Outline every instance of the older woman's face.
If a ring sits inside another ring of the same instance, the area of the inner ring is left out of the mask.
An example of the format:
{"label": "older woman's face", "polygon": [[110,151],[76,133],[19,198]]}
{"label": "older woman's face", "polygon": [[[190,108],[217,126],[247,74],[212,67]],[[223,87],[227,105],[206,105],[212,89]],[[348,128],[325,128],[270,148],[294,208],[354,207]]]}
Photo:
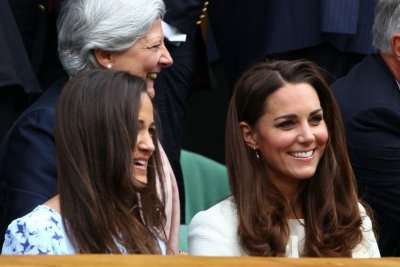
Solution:
{"label": "older woman's face", "polygon": [[174,62],[164,44],[164,36],[160,19],[158,19],[146,35],[139,39],[134,45],[124,52],[112,54],[112,68],[115,70],[129,71],[128,72],[146,79],[147,83],[147,90],[151,98],[155,97],[154,80],[161,69],[169,66]]}

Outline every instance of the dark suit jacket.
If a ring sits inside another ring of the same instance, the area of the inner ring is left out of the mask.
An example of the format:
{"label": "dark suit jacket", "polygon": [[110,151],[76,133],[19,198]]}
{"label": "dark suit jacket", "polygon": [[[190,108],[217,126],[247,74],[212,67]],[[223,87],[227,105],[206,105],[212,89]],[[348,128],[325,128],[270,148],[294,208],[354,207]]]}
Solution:
{"label": "dark suit jacket", "polygon": [[0,148],[0,189],[1,193],[0,220],[0,228],[1,242],[4,237],[4,232],[10,222],[14,219],[22,216],[29,212],[38,205],[44,202],[56,194],[57,179],[56,178],[56,155],[54,139],[54,125],[55,107],[56,101],[67,78],[62,78],[50,88],[32,105],[24,112],[14,124],[2,142]]}
{"label": "dark suit jacket", "polygon": [[361,63],[357,65],[344,77],[333,84],[332,89],[341,110],[345,126],[348,149],[351,162],[357,181],[360,195],[375,211],[379,226],[378,233],[379,238],[378,242],[382,256],[399,256],[400,250],[399,240],[400,236],[400,128],[400,90],[393,75],[380,55],[369,55]]}
{"label": "dark suit jacket", "polygon": [[210,2],[209,14],[216,41],[230,81],[235,81],[241,72],[257,61],[269,55],[313,47],[326,42],[342,51],[361,53],[371,53],[373,50],[371,46],[371,36],[370,32],[373,19],[373,13],[375,1],[369,0],[243,0],[215,0]]}
{"label": "dark suit jacket", "polygon": [[155,82],[156,95],[154,101],[156,107],[158,112],[161,124],[160,130],[161,134],[160,139],[173,169],[178,185],[180,198],[181,216],[181,223],[184,223],[185,206],[183,176],[180,164],[180,152],[182,148],[184,126],[188,100],[190,96],[194,91],[201,90],[210,88],[210,80],[206,49],[203,37],[200,31],[200,27],[196,24],[202,11],[204,0],[165,0],[166,9],[166,13],[163,19],[169,24],[175,27],[188,36],[185,42],[180,44],[179,46],[166,42],[166,45],[174,61],[173,65],[161,71]]}
{"label": "dark suit jacket", "polygon": [[182,32],[187,34],[192,37],[194,36],[197,27],[196,22],[199,18],[204,1],[205,0],[187,0],[183,1],[179,0],[165,0],[166,10],[166,14],[164,20],[171,25],[175,26]]}
{"label": "dark suit jacket", "polygon": [[0,90],[6,87],[15,86],[21,88],[26,93],[38,93],[42,91],[36,78],[32,68],[21,36],[10,7],[8,1],[0,1],[0,49],[1,53],[0,60]]}
{"label": "dark suit jacket", "polygon": [[34,72],[44,91],[48,88],[63,75],[65,74],[58,57],[57,44],[56,21],[60,6],[63,0],[8,0],[17,25],[20,33],[28,56]]}

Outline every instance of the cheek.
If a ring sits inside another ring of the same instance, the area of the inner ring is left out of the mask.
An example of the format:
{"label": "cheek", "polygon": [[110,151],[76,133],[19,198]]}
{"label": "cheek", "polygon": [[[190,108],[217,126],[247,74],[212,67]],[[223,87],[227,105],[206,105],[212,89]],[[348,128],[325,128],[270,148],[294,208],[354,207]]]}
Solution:
{"label": "cheek", "polygon": [[122,71],[126,71],[133,75],[135,75],[139,76],[143,78],[146,76],[144,71],[143,68],[146,58],[136,53],[130,51],[128,52],[120,55],[114,59],[114,63],[113,68],[115,70]]}
{"label": "cheek", "polygon": [[153,53],[146,56],[148,57],[144,58],[143,59],[143,66],[145,73],[155,71],[155,68],[158,67],[158,64],[160,56],[159,53]]}
{"label": "cheek", "polygon": [[269,132],[268,134],[264,134],[262,138],[260,138],[260,148],[261,152],[265,155],[277,154],[283,151],[287,151],[287,149],[291,147],[295,139],[295,135],[290,132],[285,132],[279,131],[281,132]]}
{"label": "cheek", "polygon": [[118,60],[116,60],[113,66],[113,69],[119,71],[126,71],[134,75],[140,75],[140,72],[135,62],[136,62],[135,60],[131,60],[128,58],[121,58]]}
{"label": "cheek", "polygon": [[329,137],[328,131],[325,125],[323,128],[322,126],[320,130],[319,128],[319,130],[316,134],[319,145],[324,146],[325,146],[328,141]]}

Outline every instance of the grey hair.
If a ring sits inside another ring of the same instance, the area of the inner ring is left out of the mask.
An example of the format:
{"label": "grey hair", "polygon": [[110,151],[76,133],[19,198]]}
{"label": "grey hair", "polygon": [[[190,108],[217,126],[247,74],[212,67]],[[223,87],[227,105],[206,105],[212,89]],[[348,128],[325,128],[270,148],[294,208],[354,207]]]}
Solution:
{"label": "grey hair", "polygon": [[57,23],[58,37],[58,50],[60,59],[63,66],[67,73],[72,76],[84,70],[88,70],[101,68],[94,54],[95,49],[112,52],[121,52],[126,50],[136,43],[136,41],[145,35],[159,18],[162,19],[165,13],[165,5],[163,0],[67,0],[61,10],[61,14]]}
{"label": "grey hair", "polygon": [[373,46],[381,52],[387,54],[393,54],[391,43],[392,36],[395,34],[400,34],[400,0],[379,0],[375,8],[375,17],[372,31],[373,33]]}

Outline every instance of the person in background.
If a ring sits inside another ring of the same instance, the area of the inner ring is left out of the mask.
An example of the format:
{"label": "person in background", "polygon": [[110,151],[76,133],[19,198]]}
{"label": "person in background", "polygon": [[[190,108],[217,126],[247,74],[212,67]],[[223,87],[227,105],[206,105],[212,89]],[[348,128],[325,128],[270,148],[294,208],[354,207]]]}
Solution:
{"label": "person in background", "polygon": [[180,198],[181,216],[181,223],[189,223],[184,221],[185,215],[185,204],[184,181],[180,162],[181,150],[183,145],[185,120],[188,109],[188,103],[191,96],[201,90],[207,90],[211,88],[206,47],[200,27],[205,23],[204,18],[204,14],[207,10],[208,2],[203,0],[164,0],[166,7],[166,13],[162,22],[166,40],[165,44],[174,61],[174,64],[159,74],[155,82],[155,88],[157,88],[157,93],[154,99],[154,103],[157,108],[161,124],[160,135],[160,139],[173,169],[178,185]]}
{"label": "person in background", "polygon": [[[162,233],[165,220],[164,201],[157,196],[157,177],[163,177],[160,155],[157,149],[157,137],[152,104],[146,90],[146,82],[139,77],[123,72],[99,70],[83,72],[70,79],[63,89],[58,101],[56,111],[55,140],[57,151],[58,194],[23,217],[15,220],[11,223],[6,232],[2,254],[60,254],[89,253],[129,253],[148,254],[165,253],[164,235]],[[159,183],[163,189],[163,179],[159,179]]]}
{"label": "person in background", "polygon": [[[161,21],[165,13],[165,6],[162,0],[111,1],[105,0],[70,0],[65,2],[61,9],[57,27],[58,35],[58,46],[60,61],[70,78],[83,71],[97,69],[105,69],[122,70],[139,76],[146,80],[148,93],[151,98],[155,96],[154,82],[159,72],[172,64],[172,59],[164,44],[164,35],[161,26]],[[0,147],[0,184],[2,188],[2,206],[0,228],[0,232],[4,233],[6,227],[13,220],[29,212],[35,207],[51,198],[55,195],[57,182],[56,167],[56,152],[54,142],[54,118],[55,104],[63,86],[68,77],[63,77],[53,85],[19,117],[7,134]],[[168,245],[169,253],[177,253],[179,236],[179,195],[175,178],[167,158],[162,148],[160,147],[165,176],[166,214],[165,234]]]}
{"label": "person in background", "polygon": [[314,62],[329,72],[327,81],[331,82],[347,74],[351,67],[360,62],[365,55],[375,51],[371,45],[371,32],[374,8],[376,0],[304,0],[300,1],[286,0],[215,0],[210,2],[209,8],[210,22],[226,73],[230,89],[243,72],[253,64],[265,58],[270,59],[292,60],[304,58]]}
{"label": "person in background", "polygon": [[374,209],[377,222],[378,243],[382,256],[400,256],[400,129],[399,125],[400,113],[400,0],[379,0],[376,5],[373,29],[373,44],[379,53],[368,55],[361,63],[357,65],[344,77],[333,84],[332,89],[340,108],[346,132],[346,138],[348,151],[359,189],[359,195]]}
{"label": "person in background", "polygon": [[0,141],[3,139],[13,122],[24,108],[26,108],[29,101],[30,96],[41,92],[41,88],[31,64],[30,60],[24,45],[23,36],[20,31],[11,6],[16,1],[0,1],[0,50],[2,54],[0,58]]}
{"label": "person in background", "polygon": [[240,255],[302,257],[379,257],[380,255],[372,228],[372,224],[357,196],[355,181],[348,158],[340,113],[328,86],[320,71],[313,63],[306,61],[278,61],[258,63],[245,72],[236,84],[229,108],[226,127],[226,162],[233,195],[205,211],[198,213],[192,220],[189,226],[188,241],[189,255],[213,255],[236,256]]}

